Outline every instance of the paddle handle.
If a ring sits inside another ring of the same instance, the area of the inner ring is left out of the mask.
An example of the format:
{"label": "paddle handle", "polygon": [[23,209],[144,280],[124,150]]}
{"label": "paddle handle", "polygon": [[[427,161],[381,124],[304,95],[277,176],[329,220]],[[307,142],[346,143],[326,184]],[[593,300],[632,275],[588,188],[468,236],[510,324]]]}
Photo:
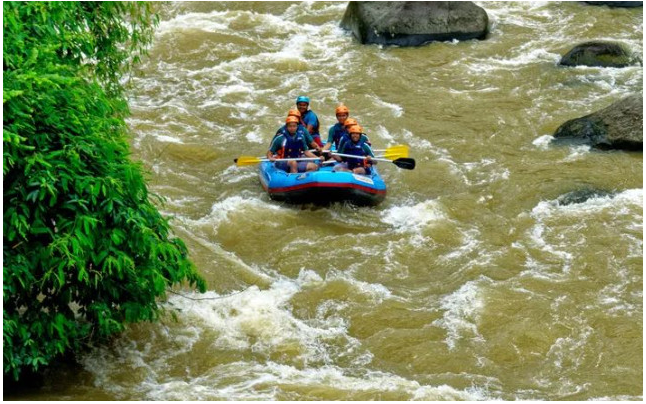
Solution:
{"label": "paddle handle", "polygon": [[[287,161],[318,161],[321,159],[318,157],[313,158],[307,157],[303,157],[305,158],[290,158],[274,159],[274,162]],[[267,158],[260,158],[259,160],[262,162],[267,162],[272,161]]]}
{"label": "paddle handle", "polygon": [[[366,159],[367,156],[359,156],[347,154],[337,153],[331,153],[336,156],[351,158],[360,159]],[[391,161],[389,160],[381,159],[373,157],[371,157],[372,160],[381,161]]]}
{"label": "paddle handle", "polygon": [[[328,151],[323,151],[323,153],[328,153],[340,156],[348,156],[350,155],[339,154],[334,151],[330,150],[326,150]],[[376,156],[371,158],[374,160],[380,161],[382,161],[377,159],[380,157],[384,157],[382,156]],[[361,158],[363,157],[354,156],[353,157],[357,158]],[[316,150],[313,149],[309,151],[315,152]],[[380,151],[384,151],[386,150],[382,150]],[[372,151],[375,152],[375,150]],[[363,158],[365,158],[364,156]],[[390,161],[389,159],[388,161]]]}
{"label": "paddle handle", "polygon": [[[390,149],[372,149],[372,151],[376,153],[379,152],[386,152]],[[334,153],[334,151],[332,150],[322,150],[323,153]],[[314,149],[309,149],[310,152],[315,152],[318,150]],[[401,146],[392,146],[395,147],[403,147]]]}

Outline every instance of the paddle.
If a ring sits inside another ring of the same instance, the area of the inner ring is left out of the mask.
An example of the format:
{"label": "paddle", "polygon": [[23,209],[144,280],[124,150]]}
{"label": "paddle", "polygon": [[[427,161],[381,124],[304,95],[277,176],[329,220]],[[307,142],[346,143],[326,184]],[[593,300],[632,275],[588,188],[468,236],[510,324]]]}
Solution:
{"label": "paddle", "polygon": [[[392,161],[388,160],[390,162],[391,162],[400,168],[409,170],[413,170],[415,168],[416,164],[415,160],[411,158],[399,158]],[[326,165],[338,163],[334,160],[330,160],[322,163],[322,165]]]}
{"label": "paddle", "polygon": [[[395,145],[397,146],[392,146],[385,149],[376,149],[372,152],[384,152],[384,155],[379,157],[386,157],[384,158],[394,159],[402,157],[408,157],[409,153],[409,147],[405,145]],[[323,153],[335,153],[335,151],[327,150]],[[314,150],[309,150],[312,151]]]}
{"label": "paddle", "polygon": [[[404,155],[403,155],[395,153],[390,153],[392,154],[387,154],[379,156],[372,157],[373,160],[380,161],[390,161],[395,160],[399,158],[404,158],[408,156]],[[351,158],[365,159],[366,156],[359,156],[347,154],[337,153],[333,152],[332,154],[336,156]]]}
{"label": "paddle", "polygon": [[[233,161],[239,166],[244,166],[257,164],[261,162],[271,161],[267,158],[262,158],[250,156],[241,156]],[[304,157],[302,158],[295,158],[275,159],[276,162],[281,161],[318,161],[321,159],[317,157],[315,158]]]}
{"label": "paddle", "polygon": [[[400,168],[409,170],[413,170],[416,164],[414,159],[405,157],[395,157],[393,154],[391,157],[381,158],[372,158],[373,161],[391,162]],[[350,158],[361,159],[365,159],[365,156],[358,156],[346,154],[332,153],[337,156]]]}

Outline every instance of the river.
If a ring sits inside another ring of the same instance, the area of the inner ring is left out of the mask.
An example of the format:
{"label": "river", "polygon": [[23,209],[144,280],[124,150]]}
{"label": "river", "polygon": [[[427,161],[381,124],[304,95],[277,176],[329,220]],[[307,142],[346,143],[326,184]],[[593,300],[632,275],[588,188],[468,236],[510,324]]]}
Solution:
{"label": "river", "polygon": [[[574,2],[478,2],[490,16],[491,32],[487,40],[434,43],[414,48],[363,46],[338,26],[347,3],[214,2],[165,4],[150,55],[135,72],[130,96],[133,157],[146,166],[152,191],[168,199],[161,211],[172,217],[173,232],[184,239],[210,290],[205,295],[179,289],[170,293],[162,323],[133,325],[110,346],[97,348],[79,358],[80,366],[47,372],[44,386],[14,398],[46,400],[493,400],[642,400],[643,388],[643,153],[597,152],[585,146],[553,146],[548,142],[559,124],[603,108],[643,88],[643,68],[558,67],[559,58],[579,42],[599,39],[620,41],[643,55],[643,8],[611,9]],[[325,131],[335,122],[334,107],[343,101],[378,148],[407,143],[418,167],[412,172],[384,163],[379,168],[389,188],[386,200],[376,208],[293,206],[271,201],[260,186],[256,167],[235,167],[234,157],[264,154],[272,136],[299,94],[308,95]],[[565,204],[562,195],[587,190],[608,191],[577,203]]]}

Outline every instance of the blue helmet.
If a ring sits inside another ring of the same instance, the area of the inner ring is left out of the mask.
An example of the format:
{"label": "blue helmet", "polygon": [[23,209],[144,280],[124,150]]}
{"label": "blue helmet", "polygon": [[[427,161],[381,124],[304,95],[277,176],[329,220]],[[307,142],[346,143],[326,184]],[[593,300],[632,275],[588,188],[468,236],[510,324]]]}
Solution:
{"label": "blue helmet", "polygon": [[306,96],[298,96],[296,100],[296,104],[301,103],[299,102],[304,102],[308,104],[310,103],[310,98]]}

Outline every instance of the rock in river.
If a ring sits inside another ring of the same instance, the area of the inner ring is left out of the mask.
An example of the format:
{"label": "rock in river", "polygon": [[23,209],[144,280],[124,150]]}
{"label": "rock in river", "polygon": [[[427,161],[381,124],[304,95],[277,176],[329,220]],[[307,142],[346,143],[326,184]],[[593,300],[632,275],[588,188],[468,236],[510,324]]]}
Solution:
{"label": "rock in river", "polygon": [[613,198],[616,195],[613,193],[608,191],[589,188],[582,189],[569,192],[558,197],[556,201],[559,206],[564,206],[569,205],[580,204],[585,202],[590,199],[594,198],[607,197]]}
{"label": "rock in river", "polygon": [[569,66],[576,66],[580,65],[602,67],[623,67],[635,64],[639,64],[640,60],[627,46],[620,43],[601,41],[592,41],[577,45],[565,55],[561,58],[560,65]]}
{"label": "rock in river", "polygon": [[554,142],[558,143],[567,142],[588,143],[597,148],[604,149],[622,149],[643,151],[643,94],[636,94],[614,103],[606,108],[586,116],[568,121],[559,127],[554,135]]}
{"label": "rock in river", "polygon": [[433,41],[441,41],[479,39],[484,39],[488,31],[488,17],[485,10],[471,2],[462,2],[444,1],[432,2],[424,1],[420,2],[408,1],[400,2],[394,1],[374,2],[350,1],[341,23],[341,27],[351,30],[361,43],[406,46],[416,46]]}
{"label": "rock in river", "polygon": [[642,1],[585,1],[585,3],[592,5],[602,6],[615,7],[629,8],[636,7],[643,7]]}

